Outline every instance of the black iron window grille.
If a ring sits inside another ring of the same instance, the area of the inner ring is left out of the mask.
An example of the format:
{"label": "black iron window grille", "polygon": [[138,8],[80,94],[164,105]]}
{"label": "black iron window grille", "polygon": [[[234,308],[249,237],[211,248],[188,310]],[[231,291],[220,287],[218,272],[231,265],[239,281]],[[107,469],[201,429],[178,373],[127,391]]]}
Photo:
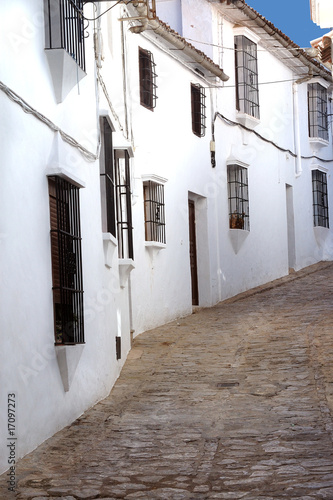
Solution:
{"label": "black iron window grille", "polygon": [[116,238],[116,221],[115,196],[114,160],[112,138],[112,130],[106,117],[102,117],[100,122],[101,134],[101,140],[100,173],[101,194],[102,212],[102,231],[106,233],[110,233]]}
{"label": "black iron window grille", "polygon": [[249,222],[249,206],[248,183],[248,173],[246,168],[238,165],[228,165],[228,188],[229,210],[229,225],[230,229],[238,229],[249,230],[250,227]]}
{"label": "black iron window grille", "polygon": [[201,86],[197,84],[191,84],[191,100],[192,122],[192,130],[195,135],[202,137],[205,135],[206,123],[206,118],[205,89]]}
{"label": "black iron window grille", "polygon": [[126,150],[115,150],[116,176],[117,223],[118,243],[118,256],[122,259],[127,258],[134,259],[133,244],[132,211],[131,200],[130,173],[130,166],[129,155]]}
{"label": "black iron window grille", "polygon": [[235,36],[235,76],[236,80],[235,84],[236,90],[236,109],[241,112],[259,119],[259,100],[258,79],[257,48],[256,44],[243,35]]}
{"label": "black iron window grille", "polygon": [[149,180],[144,182],[143,186],[144,192],[144,205],[145,227],[145,241],[152,241],[162,243],[166,243],[165,216],[164,189],[164,185]]}
{"label": "black iron window grille", "polygon": [[327,103],[327,89],[318,83],[308,84],[308,119],[309,137],[316,138],[320,138],[324,140],[328,141],[328,126]]}
{"label": "black iron window grille", "polygon": [[83,0],[45,0],[46,34],[46,49],[65,49],[69,55],[73,58],[80,67],[85,71],[85,54],[84,29],[82,13],[83,9]]}
{"label": "black iron window grille", "polygon": [[83,297],[82,262],[79,203],[79,188],[59,176],[49,177],[50,221],[51,225],[51,250],[53,285],[55,344],[73,344],[84,343]]}
{"label": "black iron window grille", "polygon": [[328,201],[327,184],[327,177],[326,173],[319,170],[312,170],[312,182],[313,204],[313,208],[314,226],[321,226],[329,229]]}
{"label": "black iron window grille", "polygon": [[140,89],[140,103],[148,109],[153,110],[156,106],[157,95],[156,94],[157,89],[156,80],[157,74],[156,76],[155,68],[156,66],[154,62],[152,53],[139,47],[139,67]]}

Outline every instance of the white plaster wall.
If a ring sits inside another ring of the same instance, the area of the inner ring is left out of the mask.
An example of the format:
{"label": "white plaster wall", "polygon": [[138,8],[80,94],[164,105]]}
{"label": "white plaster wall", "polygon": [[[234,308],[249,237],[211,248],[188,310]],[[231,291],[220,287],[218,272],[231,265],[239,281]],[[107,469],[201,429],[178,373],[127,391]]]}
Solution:
{"label": "white plaster wall", "polygon": [[182,22],[182,7],[181,9],[182,0],[156,0],[156,9],[157,15],[162,21],[166,23],[174,30],[178,33],[182,35],[182,29],[183,31]]}
{"label": "white plaster wall", "polygon": [[210,3],[203,0],[182,0],[182,7],[183,29],[182,35],[192,44],[198,49],[202,51],[212,59],[213,57],[213,48],[211,44],[213,40],[212,29],[212,12]]}
{"label": "white plaster wall", "polygon": [[[209,133],[203,138],[198,138],[192,133],[190,84],[198,82],[207,85],[198,76],[173,59],[142,36],[133,35],[130,51],[129,67],[131,72],[132,104],[132,119],[135,150],[136,205],[133,207],[136,269],[132,272],[133,314],[135,334],[183,315],[191,312],[191,293],[188,230],[188,191],[204,196],[203,188],[210,170]],[[154,253],[152,258],[144,244],[143,186],[140,178],[142,174],[155,174],[168,179],[165,184],[166,248]],[[156,64],[158,95],[156,107],[152,112],[139,104],[138,70],[137,57],[138,45],[152,52]],[[209,131],[210,115],[209,93],[207,93],[207,123]],[[210,302],[204,296],[210,293],[207,289],[203,298],[206,304]],[[205,262],[205,267],[209,272],[209,265]],[[208,246],[207,230],[205,237]]]}
{"label": "white plaster wall", "polygon": [[[64,426],[69,424],[89,407],[108,394],[118,375],[130,346],[128,289],[119,287],[118,259],[115,253],[111,269],[105,268],[101,224],[99,162],[87,162],[80,153],[33,116],[25,112],[0,91],[0,105],[4,119],[0,122],[0,138],[2,181],[0,188],[0,244],[1,260],[0,317],[1,350],[0,355],[1,376],[0,423],[2,429],[6,429],[7,393],[15,393],[17,401],[17,457],[23,456]],[[92,36],[88,40],[86,50],[87,76],[80,84],[80,88],[75,87],[61,104],[56,104],[49,70],[44,52],[44,31],[42,15],[43,1],[4,3],[0,34],[0,42],[7,50],[1,52],[1,80],[31,105],[50,119],[92,152],[96,152],[98,138]],[[80,200],[85,318],[85,345],[66,348],[69,366],[74,373],[68,392],[64,390],[56,355],[59,349],[54,347],[49,207],[47,176],[48,167],[55,165],[65,167],[86,184],[80,191]],[[122,336],[123,358],[117,362],[115,352],[115,336],[120,332]],[[6,455],[0,452],[0,472],[8,467]],[[0,449],[6,450],[7,433],[1,432]]]}

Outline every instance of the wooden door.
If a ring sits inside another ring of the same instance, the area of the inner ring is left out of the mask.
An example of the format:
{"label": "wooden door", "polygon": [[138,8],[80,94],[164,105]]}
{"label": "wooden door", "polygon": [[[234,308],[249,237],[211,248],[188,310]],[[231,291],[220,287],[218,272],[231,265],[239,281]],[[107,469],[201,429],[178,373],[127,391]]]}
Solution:
{"label": "wooden door", "polygon": [[191,276],[192,298],[192,305],[199,305],[198,283],[197,264],[196,238],[196,233],[195,210],[195,205],[194,201],[190,200],[188,201],[189,211],[189,246],[190,260]]}

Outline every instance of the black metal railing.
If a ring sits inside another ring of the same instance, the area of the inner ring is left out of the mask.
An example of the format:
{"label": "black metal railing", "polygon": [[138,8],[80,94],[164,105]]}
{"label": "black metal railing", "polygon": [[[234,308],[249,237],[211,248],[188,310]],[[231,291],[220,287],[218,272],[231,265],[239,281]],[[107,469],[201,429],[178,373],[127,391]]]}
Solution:
{"label": "black metal railing", "polygon": [[83,12],[83,0],[45,0],[46,36],[46,49],[65,49],[69,55],[73,58],[83,71],[85,71],[85,54],[84,31],[82,12]]}
{"label": "black metal railing", "polygon": [[329,228],[328,200],[327,185],[327,177],[326,173],[319,170],[312,170],[312,180],[313,202],[313,208],[314,226],[320,226],[324,227]]}
{"label": "black metal railing", "polygon": [[162,243],[166,243],[165,218],[164,188],[163,184],[159,184],[152,181],[148,181],[144,183],[144,202],[145,224],[145,241],[152,241]]}
{"label": "black metal railing", "polygon": [[235,36],[235,63],[236,95],[236,109],[241,112],[260,119],[259,106],[258,70],[257,57],[257,48],[256,44],[244,36]]}
{"label": "black metal railing", "polygon": [[52,262],[55,339],[55,344],[69,344],[84,343],[83,300],[82,260],[81,245],[79,202],[79,188],[59,177],[49,177],[51,228],[51,242]]}
{"label": "black metal railing", "polygon": [[206,123],[206,118],[205,89],[201,85],[195,84],[191,84],[191,98],[192,120],[192,130],[195,135],[202,137],[205,135]]}
{"label": "black metal railing", "polygon": [[129,153],[125,150],[117,150],[115,154],[116,162],[116,189],[117,211],[117,225],[118,247],[118,257],[121,259],[129,258],[134,260],[133,243],[132,212],[131,199],[130,176]]}
{"label": "black metal railing", "polygon": [[238,165],[228,165],[228,188],[229,210],[229,229],[239,229],[248,230],[250,229],[249,218],[249,202],[247,169]]}
{"label": "black metal railing", "polygon": [[157,77],[155,69],[156,65],[154,62],[152,53],[139,47],[139,64],[140,86],[140,104],[151,110],[155,109],[157,97],[157,88],[156,79]]}
{"label": "black metal railing", "polygon": [[312,84],[308,84],[308,121],[309,137],[314,138],[320,138],[324,140],[328,141],[329,137],[328,130],[327,98],[327,89],[318,83],[314,83]]}

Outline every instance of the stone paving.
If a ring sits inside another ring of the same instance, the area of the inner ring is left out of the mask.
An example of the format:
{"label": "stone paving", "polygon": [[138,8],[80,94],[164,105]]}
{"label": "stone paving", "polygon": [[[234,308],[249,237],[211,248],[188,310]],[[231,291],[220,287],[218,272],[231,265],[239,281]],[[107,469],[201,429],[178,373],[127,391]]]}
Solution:
{"label": "stone paving", "polygon": [[[178,500],[231,499],[263,500],[280,499],[333,499],[333,334],[333,263],[322,263],[214,306],[136,337],[131,353],[119,378],[109,397],[87,412],[70,426],[58,433],[20,462],[17,471],[17,498],[21,500],[74,499]],[[0,499],[13,499],[6,490],[3,475],[0,479]]]}

